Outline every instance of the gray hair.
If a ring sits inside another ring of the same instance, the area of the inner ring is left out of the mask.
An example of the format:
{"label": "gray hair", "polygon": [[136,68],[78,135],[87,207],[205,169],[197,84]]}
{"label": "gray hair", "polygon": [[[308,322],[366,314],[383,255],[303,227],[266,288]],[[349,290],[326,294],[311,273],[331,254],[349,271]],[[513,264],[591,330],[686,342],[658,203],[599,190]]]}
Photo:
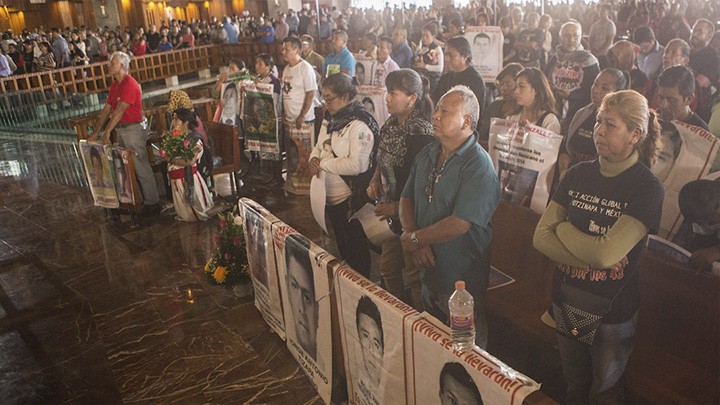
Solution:
{"label": "gray hair", "polygon": [[578,33],[579,38],[582,39],[582,34],[583,32],[582,25],[578,22],[574,20],[572,20],[565,23],[561,26],[561,31],[566,26],[568,26],[572,25],[576,27],[577,27]]}
{"label": "gray hair", "polygon": [[119,51],[115,51],[111,56],[109,60],[112,61],[113,58],[118,57],[121,65],[125,70],[129,70],[130,61],[130,57],[127,53]]}
{"label": "gray hair", "polygon": [[445,97],[452,93],[457,93],[460,95],[463,105],[463,113],[471,116],[471,129],[475,129],[480,118],[480,107],[479,102],[476,96],[468,86],[462,85],[456,85],[448,90],[442,97]]}

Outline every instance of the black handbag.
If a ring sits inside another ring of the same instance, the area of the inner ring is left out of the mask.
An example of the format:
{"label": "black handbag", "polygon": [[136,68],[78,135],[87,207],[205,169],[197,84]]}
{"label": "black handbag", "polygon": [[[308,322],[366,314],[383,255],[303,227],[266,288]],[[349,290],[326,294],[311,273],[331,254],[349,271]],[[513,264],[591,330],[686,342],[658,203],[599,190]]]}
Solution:
{"label": "black handbag", "polygon": [[562,335],[586,344],[590,346],[594,344],[598,329],[603,319],[609,312],[612,306],[614,300],[627,283],[626,281],[611,299],[591,293],[571,285],[563,281],[560,287],[560,317],[556,321],[556,331]]}

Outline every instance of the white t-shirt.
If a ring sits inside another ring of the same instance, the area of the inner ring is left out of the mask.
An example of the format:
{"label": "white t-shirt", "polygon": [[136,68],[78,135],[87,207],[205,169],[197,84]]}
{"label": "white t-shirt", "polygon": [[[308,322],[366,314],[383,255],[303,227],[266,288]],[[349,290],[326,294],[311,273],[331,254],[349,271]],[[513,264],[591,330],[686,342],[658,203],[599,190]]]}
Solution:
{"label": "white t-shirt", "polygon": [[[284,117],[286,121],[294,121],[301,112],[306,92],[317,90],[317,84],[313,67],[306,60],[302,60],[294,66],[287,65],[284,69],[282,80],[282,94],[284,110]],[[315,119],[314,110],[312,104],[304,118],[304,121],[310,121]]]}

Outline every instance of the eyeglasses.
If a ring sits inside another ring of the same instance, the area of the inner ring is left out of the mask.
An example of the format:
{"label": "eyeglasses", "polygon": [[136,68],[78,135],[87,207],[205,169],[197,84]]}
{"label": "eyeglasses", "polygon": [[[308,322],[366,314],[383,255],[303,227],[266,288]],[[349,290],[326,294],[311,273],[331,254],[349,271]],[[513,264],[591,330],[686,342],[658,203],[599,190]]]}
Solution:
{"label": "eyeglasses", "polygon": [[338,96],[333,96],[329,97],[327,96],[321,95],[321,102],[326,105],[332,102],[338,98],[340,97]]}

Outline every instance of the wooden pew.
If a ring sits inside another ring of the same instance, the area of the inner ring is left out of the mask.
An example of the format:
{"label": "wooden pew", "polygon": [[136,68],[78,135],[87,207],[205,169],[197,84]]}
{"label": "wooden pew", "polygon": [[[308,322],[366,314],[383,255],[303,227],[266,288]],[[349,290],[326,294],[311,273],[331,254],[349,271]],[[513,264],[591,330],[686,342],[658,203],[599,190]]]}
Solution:
{"label": "wooden pew", "polygon": [[239,186],[239,179],[235,174],[241,170],[241,152],[238,127],[210,121],[202,121],[209,139],[212,145],[214,156],[222,158],[221,164],[213,168],[213,175],[225,174],[229,174],[231,179],[231,191],[234,196]]}
{"label": "wooden pew", "polygon": [[[720,403],[720,278],[666,261],[646,251],[641,259],[640,276],[642,301],[639,313],[639,325],[636,345],[625,374],[626,398],[631,402],[664,403]],[[549,306],[552,288],[553,263],[532,247],[532,238],[539,215],[525,208],[502,201],[493,217],[494,231],[491,262],[495,267],[516,279],[515,283],[486,293],[486,304],[490,325],[490,350],[494,341],[507,342],[506,351],[501,347],[494,352],[511,366],[541,381],[545,387],[555,385],[555,392],[564,392],[563,384],[554,380],[562,378],[555,332],[540,321],[540,316]]]}

